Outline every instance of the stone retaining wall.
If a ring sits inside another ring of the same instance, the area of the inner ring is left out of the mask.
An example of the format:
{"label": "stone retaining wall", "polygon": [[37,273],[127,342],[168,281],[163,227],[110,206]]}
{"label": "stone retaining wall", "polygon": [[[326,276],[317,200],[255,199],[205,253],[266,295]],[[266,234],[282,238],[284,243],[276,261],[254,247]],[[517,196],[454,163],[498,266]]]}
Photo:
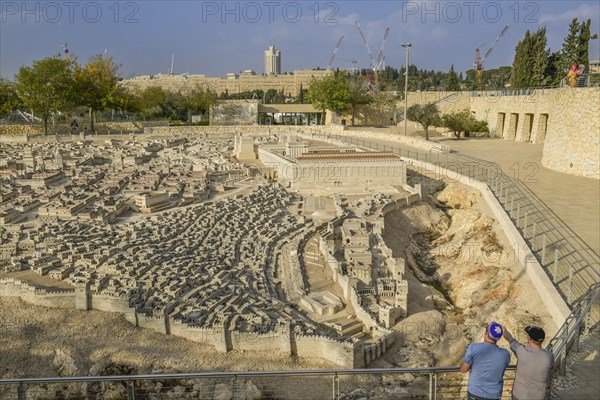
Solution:
{"label": "stone retaining wall", "polygon": [[241,133],[243,135],[252,135],[265,136],[271,134],[314,133],[339,133],[343,132],[345,127],[340,125],[295,126],[287,125],[233,125],[231,126],[189,126],[167,127],[148,127],[144,128],[144,134],[159,135],[200,135],[229,134]]}
{"label": "stone retaining wall", "polygon": [[600,88],[559,88],[534,91],[528,95],[516,96],[492,96],[485,93],[471,99],[471,111],[477,119],[487,121],[490,128],[490,133],[501,138],[520,142],[544,144],[542,165],[553,170],[570,174],[600,179],[600,139],[598,133],[600,129]]}
{"label": "stone retaining wall", "polygon": [[[123,132],[140,131],[144,129],[145,122],[100,122],[95,124],[95,129],[100,134],[105,134],[123,131]],[[43,125],[31,125],[15,124],[13,125],[0,125],[0,136],[9,135],[44,135],[44,129]],[[71,129],[70,124],[48,125],[48,134],[50,135],[70,133]],[[79,131],[84,131],[84,126],[80,126]],[[161,122],[152,122],[153,125]],[[90,128],[87,125],[85,128]]]}

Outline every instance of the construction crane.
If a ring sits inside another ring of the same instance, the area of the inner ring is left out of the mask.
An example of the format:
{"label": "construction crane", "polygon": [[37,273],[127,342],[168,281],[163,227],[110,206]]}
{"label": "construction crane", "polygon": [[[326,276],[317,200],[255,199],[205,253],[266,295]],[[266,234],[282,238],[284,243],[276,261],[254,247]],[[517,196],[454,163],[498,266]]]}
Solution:
{"label": "construction crane", "polygon": [[[356,25],[361,37],[364,44],[366,48],[371,62],[370,66],[372,66],[374,72],[376,67],[376,63],[373,57],[372,52],[365,35],[358,21],[356,21]],[[371,77],[369,73],[368,79],[369,81],[369,90],[373,90],[376,86],[377,82],[376,83],[377,78],[375,76],[375,80],[374,82],[372,75]]]}
{"label": "construction crane", "polygon": [[390,28],[386,28],[382,42],[378,53],[376,69],[379,71],[383,69],[384,67],[385,56],[384,55],[384,47],[389,35]]}
{"label": "construction crane", "polygon": [[483,87],[482,79],[483,75],[484,64],[483,64],[492,52],[495,46],[501,37],[506,33],[510,26],[511,25],[506,25],[495,40],[492,45],[481,59],[480,49],[488,43],[484,43],[475,50],[475,59],[474,66],[476,71],[478,84],[481,90]]}
{"label": "construction crane", "polygon": [[356,24],[364,44],[367,50],[371,63],[374,78],[369,77],[369,85],[374,92],[378,91],[379,81],[378,74],[383,65],[385,59],[384,52],[385,41],[386,42],[389,35],[389,28],[386,28],[382,42],[377,56],[377,60],[374,58],[371,50],[365,35],[360,26],[359,22],[357,20]]}
{"label": "construction crane", "polygon": [[338,51],[343,41],[344,37],[343,34],[338,41],[336,46],[333,51],[328,63],[327,67],[328,71],[332,69],[332,65]]}

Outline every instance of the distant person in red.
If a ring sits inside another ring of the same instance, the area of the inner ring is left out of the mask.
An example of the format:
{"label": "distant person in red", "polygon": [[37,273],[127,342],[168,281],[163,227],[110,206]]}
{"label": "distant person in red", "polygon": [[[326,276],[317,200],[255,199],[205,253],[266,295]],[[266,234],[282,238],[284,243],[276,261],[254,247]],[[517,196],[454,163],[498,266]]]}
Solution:
{"label": "distant person in red", "polygon": [[527,345],[520,343],[504,328],[503,336],[509,343],[511,349],[516,356],[518,361],[512,395],[512,400],[542,400],[547,399],[549,388],[549,383],[551,374],[554,364],[554,357],[552,352],[543,349],[542,344],[545,338],[545,333],[542,328],[535,326],[528,326],[524,329],[528,336]]}
{"label": "distant person in red", "polygon": [[569,81],[569,86],[572,87],[576,87],[577,85],[579,75],[578,74],[577,64],[572,64],[567,75],[567,77]]}

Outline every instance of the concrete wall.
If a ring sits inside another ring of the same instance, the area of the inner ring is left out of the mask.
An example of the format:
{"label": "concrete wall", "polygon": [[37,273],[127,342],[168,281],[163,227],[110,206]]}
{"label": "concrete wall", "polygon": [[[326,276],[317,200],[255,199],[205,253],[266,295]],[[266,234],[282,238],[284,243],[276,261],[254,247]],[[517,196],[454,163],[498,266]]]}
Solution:
{"label": "concrete wall", "polygon": [[226,100],[228,101],[223,101],[212,107],[210,111],[210,124],[213,125],[223,126],[240,125],[256,125],[258,122],[258,100]]}

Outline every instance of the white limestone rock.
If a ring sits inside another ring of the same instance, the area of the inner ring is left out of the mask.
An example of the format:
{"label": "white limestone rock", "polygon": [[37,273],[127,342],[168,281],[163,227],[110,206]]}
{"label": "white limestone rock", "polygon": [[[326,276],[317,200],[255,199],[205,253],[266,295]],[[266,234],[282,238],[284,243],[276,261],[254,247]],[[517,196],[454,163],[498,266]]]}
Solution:
{"label": "white limestone rock", "polygon": [[60,349],[55,349],[55,355],[53,360],[53,364],[59,376],[74,376],[78,374],[78,368],[76,367],[74,359]]}
{"label": "white limestone rock", "polygon": [[220,384],[216,384],[214,389],[213,400],[232,400],[233,398],[233,394],[229,385],[222,383],[218,383]]}

